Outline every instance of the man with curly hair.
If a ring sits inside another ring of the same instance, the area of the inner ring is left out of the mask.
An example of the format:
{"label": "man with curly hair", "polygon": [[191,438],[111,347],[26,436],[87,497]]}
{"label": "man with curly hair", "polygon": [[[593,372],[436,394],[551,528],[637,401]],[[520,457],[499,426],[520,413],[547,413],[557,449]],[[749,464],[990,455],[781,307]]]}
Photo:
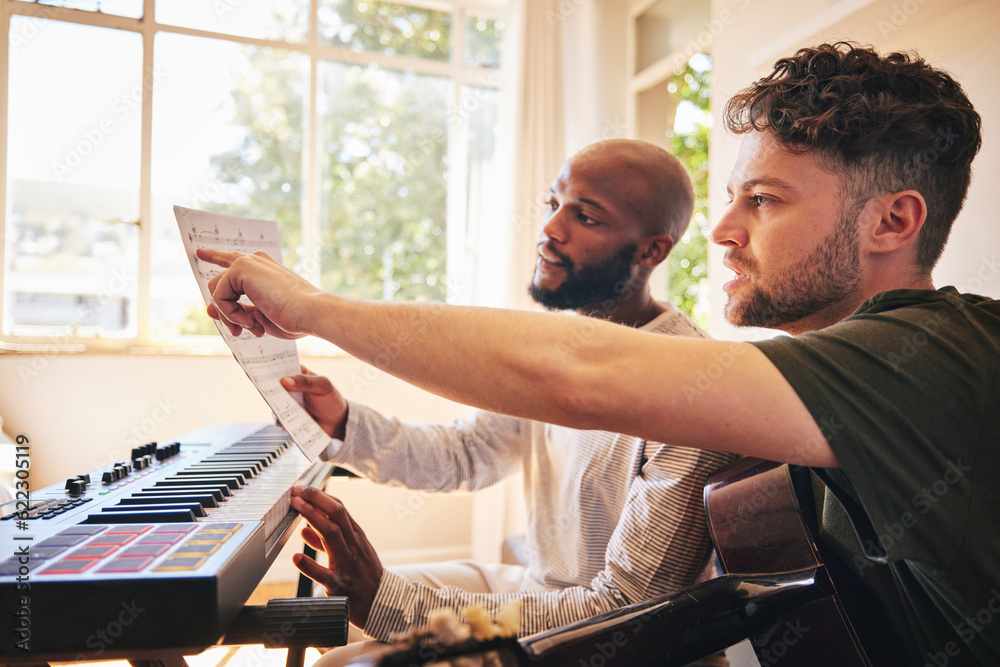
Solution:
{"label": "man with curly hair", "polygon": [[[910,665],[1000,664],[1000,526],[996,519],[1000,490],[1000,301],[933,285],[930,274],[967,193],[973,158],[981,145],[980,117],[954,78],[915,56],[838,43],[808,48],[778,62],[770,75],[736,95],[726,106],[727,126],[744,137],[728,186],[732,201],[712,233],[735,277],[725,285],[727,318],[738,324],[772,327],[793,335],[744,344],[654,336],[633,329],[546,315],[420,304],[363,302],[322,293],[266,257],[213,254],[205,258],[230,267],[213,282],[215,304],[209,310],[233,329],[284,336],[318,335],[400,377],[447,397],[489,409],[574,427],[607,429],[683,446],[724,450],[811,466],[846,502],[855,504],[854,528],[880,534],[864,558],[887,567],[892,577],[878,595],[891,618],[884,630],[902,646],[899,662]],[[348,525],[330,541],[333,561],[347,558],[353,545]],[[380,350],[414,331],[400,355],[380,360]],[[255,305],[245,309],[236,300],[245,293]],[[721,368],[705,383],[706,369]]]}

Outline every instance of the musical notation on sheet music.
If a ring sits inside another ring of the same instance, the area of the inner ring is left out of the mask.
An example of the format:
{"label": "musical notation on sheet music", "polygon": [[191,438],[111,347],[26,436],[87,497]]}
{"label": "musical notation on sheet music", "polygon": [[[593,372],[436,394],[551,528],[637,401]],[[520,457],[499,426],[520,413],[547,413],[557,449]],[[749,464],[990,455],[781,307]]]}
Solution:
{"label": "musical notation on sheet music", "polygon": [[237,229],[235,235],[229,236],[223,236],[217,225],[210,230],[206,229],[190,229],[187,236],[190,242],[200,247],[234,248],[247,247],[259,248],[269,243],[267,236],[264,232],[257,233],[256,238],[245,237],[242,229]]}
{"label": "musical notation on sheet music", "polygon": [[[268,336],[257,338],[245,331],[234,337],[223,325],[215,324],[236,359],[296,444],[313,461],[326,446],[330,438],[302,408],[300,395],[291,396],[280,384],[280,378],[300,373],[297,348],[294,341],[281,340]],[[212,300],[207,284],[220,271],[219,267],[199,260],[195,255],[196,249],[201,248],[248,253],[263,251],[281,262],[281,245],[276,222],[233,217],[175,206],[174,210],[191,266],[206,304]]]}

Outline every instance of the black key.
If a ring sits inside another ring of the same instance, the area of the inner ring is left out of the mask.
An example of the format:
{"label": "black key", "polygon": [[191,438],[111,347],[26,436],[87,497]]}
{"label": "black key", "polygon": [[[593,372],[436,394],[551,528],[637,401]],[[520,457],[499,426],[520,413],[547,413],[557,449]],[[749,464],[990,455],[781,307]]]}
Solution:
{"label": "black key", "polygon": [[252,479],[260,472],[253,467],[245,464],[234,464],[232,465],[196,465],[188,467],[183,470],[176,473],[178,475],[202,475],[229,474],[242,476],[246,480]]}
{"label": "black key", "polygon": [[190,502],[186,503],[151,503],[144,505],[119,505],[101,508],[101,512],[127,512],[144,511],[167,510],[171,511],[176,510],[186,509],[191,511],[195,517],[203,517],[207,515],[204,508],[198,502]]}
{"label": "black key", "polygon": [[200,462],[196,465],[203,466],[213,466],[218,467],[233,466],[237,468],[244,466],[254,468],[259,472],[269,465],[270,461],[262,457],[253,458],[239,457],[219,457],[221,458],[211,457]]}
{"label": "black key", "polygon": [[228,486],[223,484],[210,486],[201,485],[158,487],[151,487],[137,492],[146,495],[170,495],[180,493],[211,494],[217,502],[223,502],[226,498],[230,497],[232,493]]}
{"label": "black key", "polygon": [[190,509],[184,508],[172,508],[174,509],[125,511],[119,512],[105,512],[89,515],[85,523],[92,524],[154,523],[175,523],[194,522],[195,518]]}
{"label": "black key", "polygon": [[197,495],[189,493],[184,493],[175,495],[171,494],[156,495],[136,494],[130,497],[121,499],[118,504],[123,505],[173,504],[184,503],[196,503],[204,508],[214,508],[219,506],[214,496],[210,494]]}
{"label": "black key", "polygon": [[242,478],[227,476],[176,476],[155,482],[153,486],[158,487],[180,486],[196,484],[199,485],[222,485],[227,486],[231,489],[240,489],[244,484]]}

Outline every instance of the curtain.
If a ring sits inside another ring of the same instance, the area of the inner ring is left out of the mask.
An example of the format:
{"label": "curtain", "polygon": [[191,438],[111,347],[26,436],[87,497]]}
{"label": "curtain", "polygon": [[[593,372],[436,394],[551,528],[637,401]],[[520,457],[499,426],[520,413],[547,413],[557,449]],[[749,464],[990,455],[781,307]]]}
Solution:
{"label": "curtain", "polygon": [[514,108],[509,118],[513,133],[513,170],[511,208],[509,217],[512,240],[512,254],[509,304],[516,308],[528,308],[533,305],[525,290],[534,271],[537,244],[549,186],[565,160],[562,40],[564,16],[560,8],[560,0],[514,0],[511,7],[512,49],[512,66],[509,70],[516,93],[510,97]]}

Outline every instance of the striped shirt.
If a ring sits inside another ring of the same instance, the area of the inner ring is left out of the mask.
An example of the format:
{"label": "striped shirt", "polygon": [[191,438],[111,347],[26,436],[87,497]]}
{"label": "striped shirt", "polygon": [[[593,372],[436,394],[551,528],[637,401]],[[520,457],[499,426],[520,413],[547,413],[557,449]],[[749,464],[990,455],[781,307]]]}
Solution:
{"label": "striped shirt", "polygon": [[[703,503],[703,489],[709,474],[737,457],[733,454],[668,446],[610,432],[571,429],[483,411],[449,425],[408,425],[351,402],[345,440],[339,451],[326,450],[332,460],[348,465],[377,483],[400,484],[412,489],[444,491],[483,489],[517,472],[523,471],[528,561],[524,587],[519,593],[476,594],[450,587],[435,589],[385,570],[364,631],[382,641],[425,622],[430,611],[447,606],[458,612],[466,605],[478,602],[493,614],[503,603],[521,599],[521,635],[561,626],[694,584],[708,563],[711,549]],[[642,328],[647,332],[708,337],[682,312],[669,305],[667,311]]]}

